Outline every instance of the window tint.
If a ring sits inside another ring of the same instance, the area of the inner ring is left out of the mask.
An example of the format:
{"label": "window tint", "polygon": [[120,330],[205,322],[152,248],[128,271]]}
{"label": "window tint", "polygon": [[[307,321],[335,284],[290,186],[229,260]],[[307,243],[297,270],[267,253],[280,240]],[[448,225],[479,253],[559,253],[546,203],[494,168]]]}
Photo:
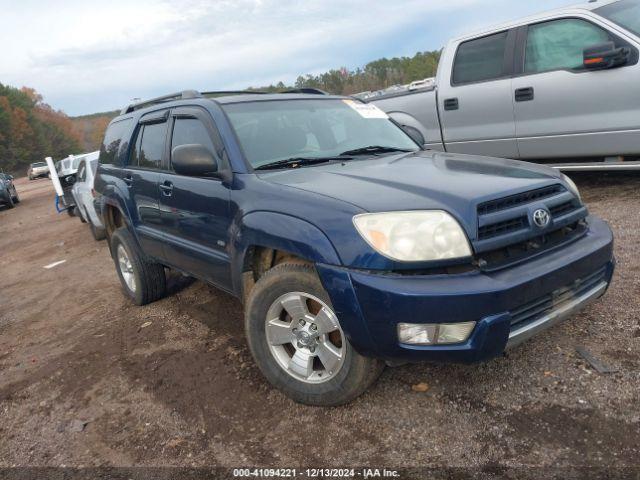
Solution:
{"label": "window tint", "polygon": [[609,34],[601,28],[586,21],[578,19],[562,19],[529,26],[525,57],[525,73],[536,73],[560,69],[583,69],[583,53],[586,48],[612,40]]}
{"label": "window tint", "polygon": [[127,119],[121,121],[112,123],[107,129],[103,143],[100,152],[100,163],[107,164],[112,164],[121,165],[121,156],[118,155],[121,145],[124,149],[128,144],[124,137],[128,135],[131,124],[131,119]]}
{"label": "window tint", "polygon": [[162,159],[165,142],[167,122],[153,124],[147,124],[139,128],[135,151],[132,153],[130,165],[145,168],[160,169],[162,165]]}
{"label": "window tint", "polygon": [[454,63],[453,74],[453,84],[459,84],[482,81],[499,78],[505,74],[504,67],[504,61],[508,32],[500,33],[463,43],[459,46]]}
{"label": "window tint", "polygon": [[188,118],[176,118],[173,131],[171,151],[177,146],[189,144],[199,144],[205,146],[213,155],[216,152],[213,143],[205,126],[200,120]]}

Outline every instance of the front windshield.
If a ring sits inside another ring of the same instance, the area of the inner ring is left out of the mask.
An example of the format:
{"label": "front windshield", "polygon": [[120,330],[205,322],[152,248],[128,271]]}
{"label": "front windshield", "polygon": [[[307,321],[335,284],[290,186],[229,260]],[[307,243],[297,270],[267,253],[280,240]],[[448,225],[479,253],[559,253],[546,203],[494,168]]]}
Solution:
{"label": "front windshield", "polygon": [[246,157],[253,167],[257,168],[275,162],[292,158],[319,158],[334,157],[351,150],[374,146],[388,147],[392,149],[415,151],[420,150],[415,142],[381,112],[358,112],[352,100],[328,99],[306,99],[247,102],[223,105],[236,132]]}
{"label": "front windshield", "polygon": [[622,0],[596,9],[595,12],[635,34],[640,36],[640,0]]}

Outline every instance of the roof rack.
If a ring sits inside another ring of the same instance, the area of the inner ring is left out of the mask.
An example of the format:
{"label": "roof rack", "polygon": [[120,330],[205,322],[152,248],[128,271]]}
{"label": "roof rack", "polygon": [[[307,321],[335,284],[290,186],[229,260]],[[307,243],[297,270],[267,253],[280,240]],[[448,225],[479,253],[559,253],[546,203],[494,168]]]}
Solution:
{"label": "roof rack", "polygon": [[181,92],[170,94],[134,103],[130,104],[121,111],[121,115],[124,114],[130,113],[134,111],[151,105],[170,101],[175,100],[186,99],[190,99],[202,97],[199,91],[192,90],[186,90]]}
{"label": "roof rack", "polygon": [[222,95],[238,95],[251,94],[262,95],[270,93],[262,91],[254,90],[223,90],[221,91],[214,91],[202,92],[201,95],[206,97]]}
{"label": "roof rack", "polygon": [[319,89],[303,87],[299,88],[290,89],[278,92],[269,92],[254,90],[239,90],[217,91],[199,92],[195,90],[187,90],[150,99],[133,103],[130,104],[121,111],[121,115],[130,113],[139,109],[156,104],[177,100],[200,98],[222,95],[249,95],[253,94],[257,95],[274,94],[290,94],[295,93],[321,95],[328,95],[328,93]]}

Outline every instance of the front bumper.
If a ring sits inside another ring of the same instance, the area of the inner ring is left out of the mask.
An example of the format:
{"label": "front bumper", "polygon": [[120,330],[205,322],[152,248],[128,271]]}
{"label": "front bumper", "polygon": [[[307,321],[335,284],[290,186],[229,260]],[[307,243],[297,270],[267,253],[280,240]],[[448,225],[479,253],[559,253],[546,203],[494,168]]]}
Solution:
{"label": "front bumper", "polygon": [[[416,361],[427,360],[468,363],[490,359],[565,319],[604,294],[614,272],[613,239],[611,231],[605,222],[595,217],[588,217],[589,229],[585,236],[567,246],[513,267],[489,273],[473,272],[456,275],[401,275],[359,271],[317,264],[317,270],[350,342],[362,354],[392,361]],[[477,325],[466,343],[446,346],[415,346],[398,343],[397,323],[451,323],[475,321]]]}

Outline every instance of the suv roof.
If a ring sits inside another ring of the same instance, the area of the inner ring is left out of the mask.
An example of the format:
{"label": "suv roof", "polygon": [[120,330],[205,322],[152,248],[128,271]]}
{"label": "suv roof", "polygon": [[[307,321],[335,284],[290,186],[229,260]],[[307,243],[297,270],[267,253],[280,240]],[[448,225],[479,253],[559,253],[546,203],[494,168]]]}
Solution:
{"label": "suv roof", "polygon": [[127,106],[120,112],[120,116],[151,107],[155,105],[175,102],[183,100],[202,99],[208,99],[222,104],[247,102],[254,101],[285,100],[289,99],[316,98],[320,95],[324,97],[333,98],[346,98],[342,96],[333,96],[321,90],[313,88],[299,88],[276,93],[257,91],[222,91],[200,92],[193,90],[188,90],[134,103]]}

